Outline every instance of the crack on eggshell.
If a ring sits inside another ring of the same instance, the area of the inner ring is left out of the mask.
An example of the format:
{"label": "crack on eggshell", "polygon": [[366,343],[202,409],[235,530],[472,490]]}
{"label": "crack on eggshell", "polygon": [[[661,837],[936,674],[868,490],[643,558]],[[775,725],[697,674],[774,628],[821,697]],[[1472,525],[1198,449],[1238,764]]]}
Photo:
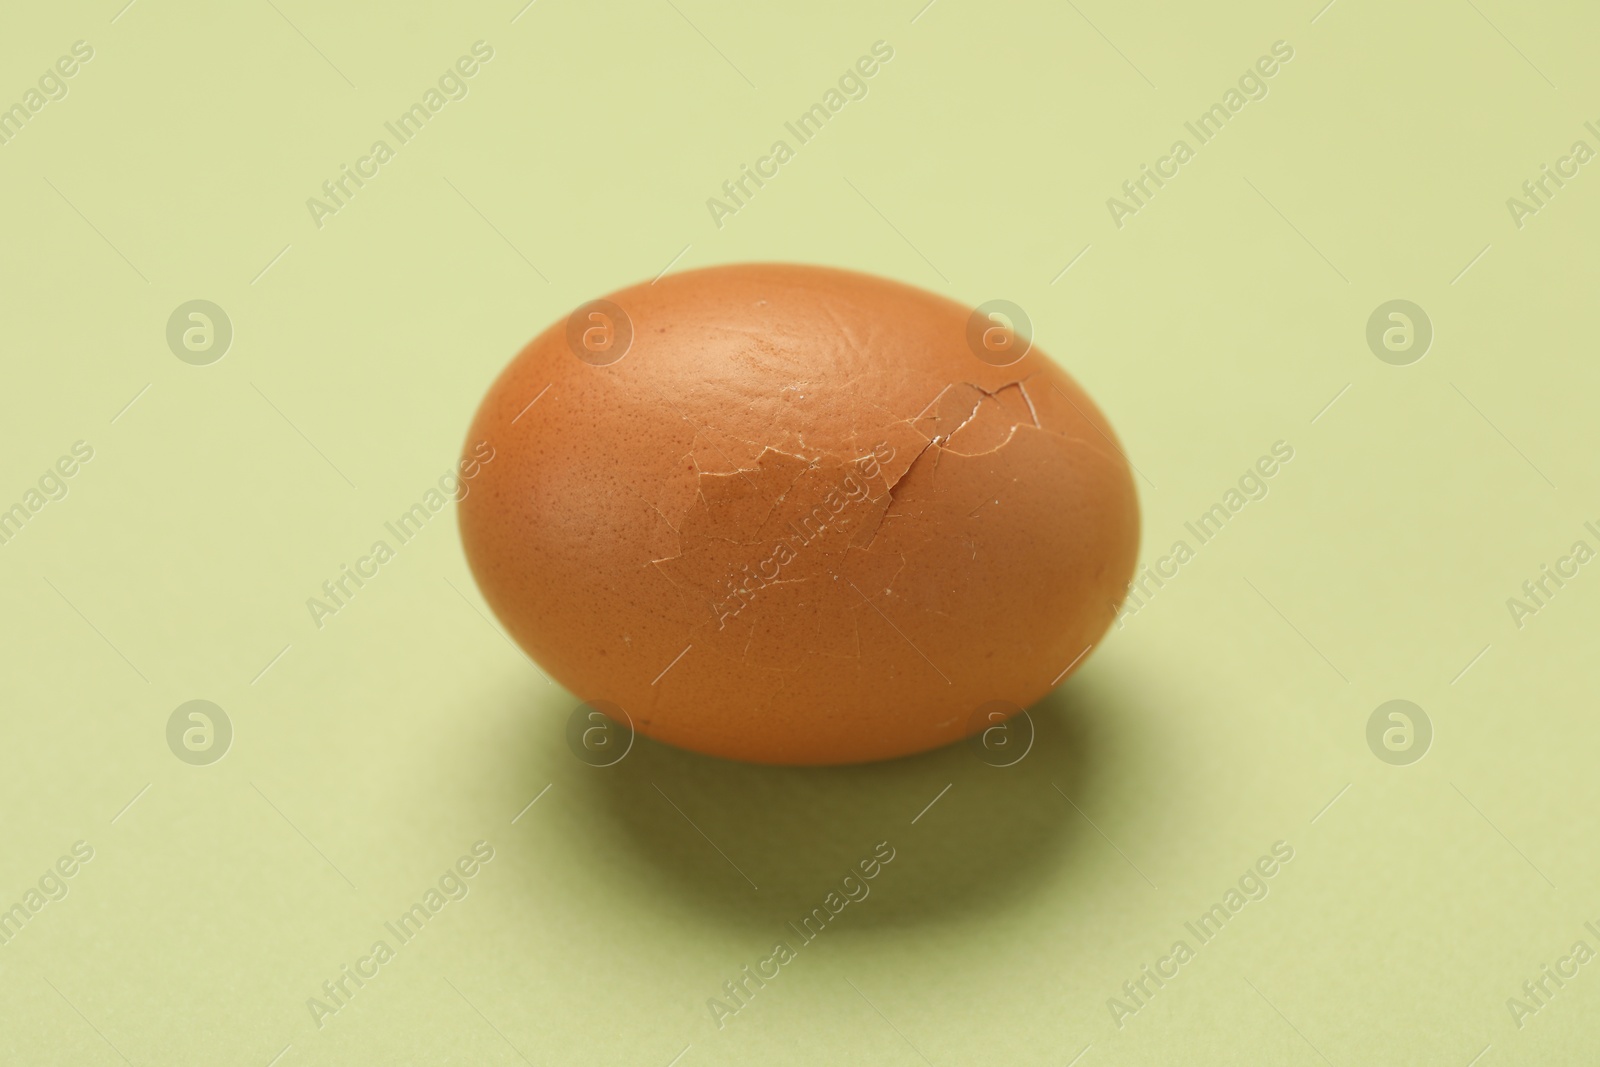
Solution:
{"label": "crack on eggshell", "polygon": [[[868,399],[852,407],[851,442],[867,442],[852,456],[821,448],[805,454],[691,422],[695,435],[653,508],[672,537],[658,540],[651,565],[705,611],[702,621],[691,625],[686,639],[703,648],[732,639],[727,651],[753,667],[782,672],[797,670],[806,656],[822,656],[859,666],[863,655],[861,614],[888,596],[907,565],[906,552],[925,542],[896,535],[897,549],[890,557],[877,545],[888,524],[920,521],[930,495],[918,492],[916,509],[908,506],[908,491],[917,481],[936,478],[945,453],[966,461],[995,456],[1011,445],[1019,433],[1037,433],[1071,441],[1104,457],[1105,450],[1075,433],[1044,429],[1027,386],[1030,375],[989,388],[967,381],[948,384],[911,418],[895,417]],[[848,580],[853,576],[863,593],[849,612],[850,633],[828,618],[828,590],[818,582]],[[860,434],[856,420],[864,407],[883,411],[876,434]],[[967,513],[970,518],[999,493],[998,487],[987,491]],[[729,451],[755,457],[734,463]]]}
{"label": "crack on eggshell", "polygon": [[1030,396],[1028,395],[1026,387],[1026,378],[1012,383],[1018,390],[1029,409],[1035,428],[1041,428],[1039,423],[1037,411]]}

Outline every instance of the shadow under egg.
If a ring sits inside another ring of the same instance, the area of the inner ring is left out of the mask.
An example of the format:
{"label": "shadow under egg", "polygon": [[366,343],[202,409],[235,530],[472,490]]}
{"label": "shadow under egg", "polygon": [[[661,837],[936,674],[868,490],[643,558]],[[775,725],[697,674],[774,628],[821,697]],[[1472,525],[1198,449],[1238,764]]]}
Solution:
{"label": "shadow under egg", "polygon": [[[598,868],[636,884],[642,909],[693,912],[704,922],[764,929],[803,919],[832,898],[859,897],[846,925],[858,929],[955,921],[1002,909],[1047,885],[1059,888],[1060,870],[1080,847],[1106,847],[1078,807],[1093,811],[1099,790],[1091,770],[1103,715],[1113,710],[1092,675],[1074,679],[1010,722],[987,751],[977,738],[898,760],[838,767],[779,767],[723,761],[635,736],[612,766],[590,766],[566,752],[559,753],[573,768],[561,781],[568,802],[588,809],[569,826],[571,850],[595,858]],[[569,741],[546,721],[536,744],[568,747]]]}

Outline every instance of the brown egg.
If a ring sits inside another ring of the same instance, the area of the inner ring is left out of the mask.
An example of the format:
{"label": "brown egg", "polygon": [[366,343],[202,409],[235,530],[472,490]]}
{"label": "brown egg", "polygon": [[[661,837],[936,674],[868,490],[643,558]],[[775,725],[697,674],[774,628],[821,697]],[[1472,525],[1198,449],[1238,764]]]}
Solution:
{"label": "brown egg", "polygon": [[1003,367],[1028,341],[946,298],[875,276],[809,266],[747,263],[686,272],[622,290],[552,325],[523,349],[488,391],[468,436],[467,456],[493,449],[458,508],[466,555],[484,596],[512,636],[554,679],[584,700],[612,702],[647,736],[707,754],[774,764],[838,764],[895,757],[950,743],[994,723],[994,707],[1031,705],[1080,665],[1114,619],[1136,560],[1139,521],[1135,487],[1108,422],[1078,385],[1035,348]]}

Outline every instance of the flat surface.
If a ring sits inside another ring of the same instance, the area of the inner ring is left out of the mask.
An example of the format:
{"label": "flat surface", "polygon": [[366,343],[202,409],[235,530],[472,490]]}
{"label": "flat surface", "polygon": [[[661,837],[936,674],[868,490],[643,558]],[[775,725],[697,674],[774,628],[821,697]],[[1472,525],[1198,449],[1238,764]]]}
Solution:
{"label": "flat surface", "polygon": [[[439,10],[256,0],[230,5],[104,2],[19,8],[0,34],[0,105],[19,100],[80,39],[94,54],[0,149],[5,228],[0,506],[42,504],[1,548],[0,907],[23,907],[0,950],[0,1062],[24,1064],[626,1063],[631,1064],[1546,1064],[1583,1062],[1598,1037],[1600,963],[1585,962],[1600,946],[1593,634],[1600,619],[1600,566],[1573,558],[1600,549],[1592,320],[1600,182],[1594,13],[1577,5],[1472,2],[1182,5],[819,5],[470,3]],[[974,303],[1005,298],[1027,309],[1039,342],[1100,401],[1141,473],[1145,562],[1168,573],[1076,676],[1034,711],[1035,745],[1013,768],[988,767],[962,746],[885,766],[781,771],[719,763],[641,742],[614,768],[583,765],[564,741],[574,704],[494,632],[443,512],[319,629],[305,605],[449,469],[481,392],[520,345],[580,302],[666,270],[748,258],[821,262],[874,271]],[[1424,308],[1434,335],[1421,361],[1393,366],[1368,348],[1368,316],[1395,298]],[[234,336],[220,361],[191,366],[167,346],[168,317],[196,298],[224,308]],[[221,761],[192,766],[168,748],[168,719],[196,698],[223,708],[234,734]],[[1433,735],[1419,762],[1387,763],[1367,743],[1373,710],[1398,698],[1422,708]],[[786,130],[880,39],[895,53],[807,143]],[[895,857],[810,943],[790,929],[882,841]],[[494,54],[404,143],[386,130],[480,39]],[[335,212],[315,219],[305,202],[384,139],[393,153]],[[705,202],[782,139],[794,157],[720,220]],[[403,942],[388,929],[481,840],[494,857],[440,892],[423,930]],[[738,1009],[722,988],[783,940],[795,956]],[[1227,493],[1280,440],[1294,455],[1237,511]],[[1279,40],[1293,48],[1255,99],[1225,96]],[[59,484],[44,475],[81,440],[94,454]],[[1186,526],[1221,502],[1227,524],[1204,543]],[[1294,856],[1259,882],[1246,873],[1280,841]],[[1204,141],[1187,128],[1217,102],[1228,121]],[[1216,904],[1227,920],[1204,940],[1189,928]],[[1143,164],[1170,174],[1131,200]],[[1569,177],[1527,198],[1544,165]]]}

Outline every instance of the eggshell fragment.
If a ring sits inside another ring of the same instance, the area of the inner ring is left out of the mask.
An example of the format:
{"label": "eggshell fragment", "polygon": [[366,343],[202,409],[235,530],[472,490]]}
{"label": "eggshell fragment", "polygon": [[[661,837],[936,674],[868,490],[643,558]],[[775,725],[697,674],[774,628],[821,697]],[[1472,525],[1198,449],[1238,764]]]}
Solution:
{"label": "eggshell fragment", "polygon": [[973,312],[941,296],[874,276],[804,265],[746,264],[691,271],[619,291],[552,325],[523,349],[487,392],[467,439],[495,447],[458,509],[466,554],[483,594],[510,634],[555,680],[582,698],[613,702],[649,737],[713,755],[776,764],[837,764],[896,757],[956,741],[987,723],[973,714],[996,701],[1029,706],[1082,663],[1113,620],[1135,563],[1140,516],[1128,466],[1106,420],[1082,389],[1035,348],[1008,366],[996,366],[968,341]]}

